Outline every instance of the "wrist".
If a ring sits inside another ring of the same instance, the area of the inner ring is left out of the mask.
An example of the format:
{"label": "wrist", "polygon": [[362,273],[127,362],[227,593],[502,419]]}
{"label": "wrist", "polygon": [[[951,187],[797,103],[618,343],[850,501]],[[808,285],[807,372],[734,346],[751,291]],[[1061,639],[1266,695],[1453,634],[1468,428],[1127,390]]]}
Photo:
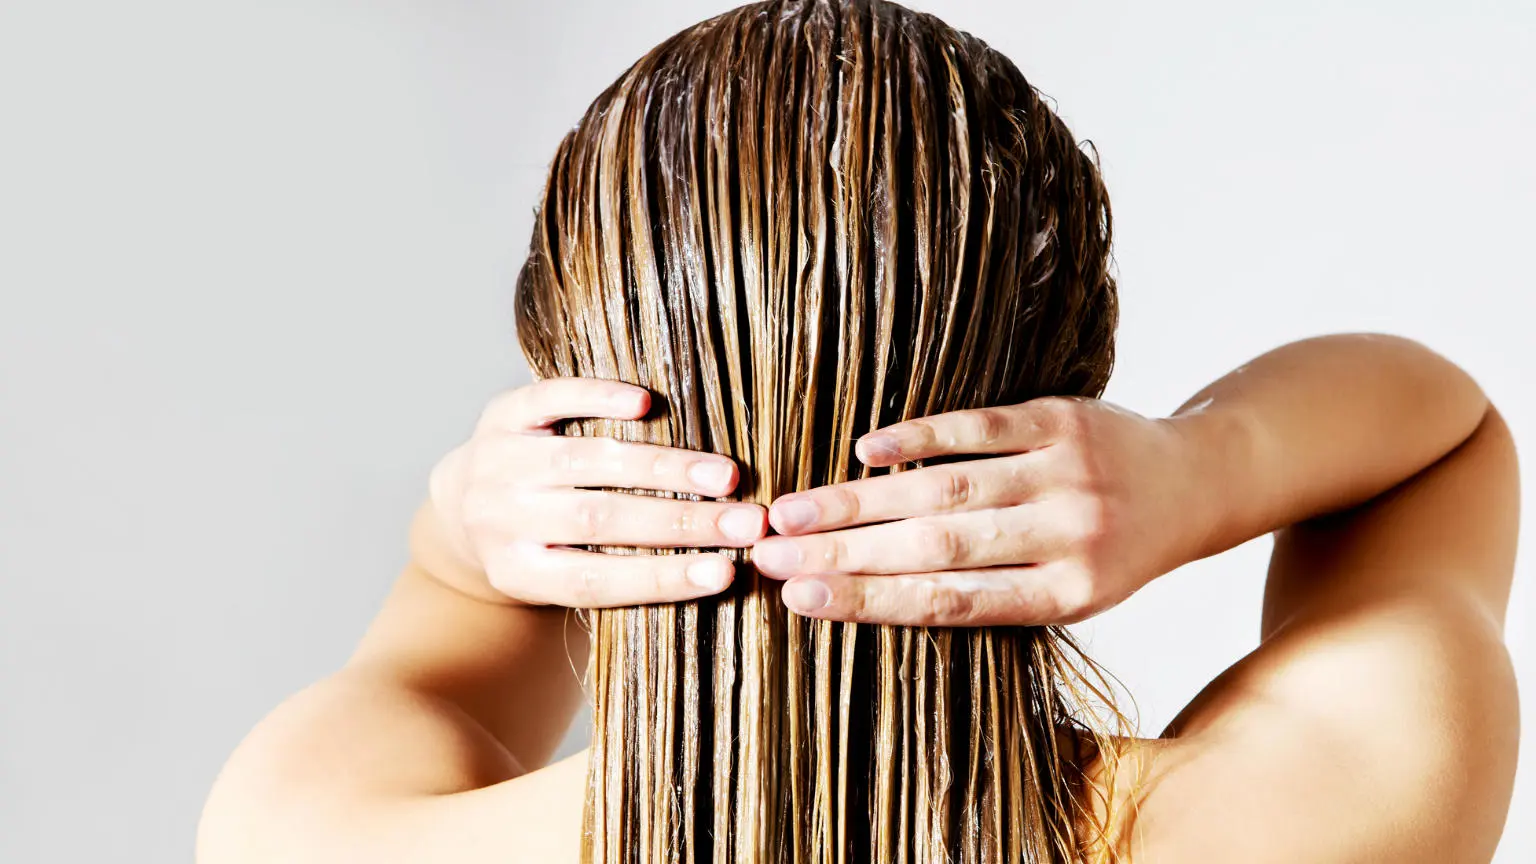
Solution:
{"label": "wrist", "polygon": [[417,511],[410,526],[409,539],[409,551],[411,562],[433,580],[455,591],[475,599],[500,605],[525,605],[493,587],[483,569],[456,550],[436,509],[430,501],[423,504]]}
{"label": "wrist", "polygon": [[1253,503],[1263,498],[1263,481],[1254,468],[1263,462],[1257,455],[1263,447],[1263,429],[1257,418],[1245,411],[1226,406],[1207,406],[1167,418],[1166,422],[1175,430],[1181,457],[1176,460],[1185,481],[1179,518],[1185,520],[1189,537],[1184,564],[1220,553],[1263,533]]}

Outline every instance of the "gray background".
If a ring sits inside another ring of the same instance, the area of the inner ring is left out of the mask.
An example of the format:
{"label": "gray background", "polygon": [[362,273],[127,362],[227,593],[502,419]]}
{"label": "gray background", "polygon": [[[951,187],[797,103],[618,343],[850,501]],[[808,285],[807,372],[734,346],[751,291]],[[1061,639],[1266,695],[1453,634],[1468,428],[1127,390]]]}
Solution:
{"label": "gray background", "polygon": [[[589,100],[640,53],[681,27],[728,7],[722,2],[339,2],[0,2],[0,623],[0,862],[188,861],[199,805],[223,758],[266,710],[343,661],[404,560],[404,530],[433,460],[465,434],[485,398],[528,377],[512,338],[511,292],[546,159]],[[1275,343],[1327,330],[1378,329],[1416,336],[1471,369],[1501,406],[1524,447],[1526,490],[1536,489],[1536,363],[1529,253],[1536,207],[1536,5],[1527,2],[999,3],[918,1],[1009,54],[1101,151],[1114,203],[1124,317],[1112,399],[1144,412],[1167,412],[1205,381]],[[1255,644],[1265,540],[1174,574],[1083,629],[1095,652],[1135,693],[1146,730],[1154,733],[1203,683]],[[1508,634],[1525,686],[1526,717],[1536,717],[1532,558],[1524,554]],[[1536,757],[1528,719],[1526,759],[1500,864],[1536,859]]]}

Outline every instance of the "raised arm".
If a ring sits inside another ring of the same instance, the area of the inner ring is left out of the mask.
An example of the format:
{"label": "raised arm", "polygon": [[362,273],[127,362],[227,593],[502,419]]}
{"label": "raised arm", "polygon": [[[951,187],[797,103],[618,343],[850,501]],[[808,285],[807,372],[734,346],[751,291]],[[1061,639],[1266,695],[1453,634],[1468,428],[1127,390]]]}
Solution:
{"label": "raised arm", "polygon": [[[1261,646],[1207,687],[1164,733],[1176,741],[1149,773],[1160,790],[1142,800],[1138,830],[1146,848],[1177,857],[1254,861],[1487,862],[1498,842],[1510,799],[1518,744],[1518,702],[1502,629],[1512,578],[1518,521],[1518,465],[1504,421],[1462,371],[1418,345],[1385,337],[1338,337],[1285,347],[1206,389],[1185,412],[1197,443],[1233,442],[1211,466],[1226,517],[1215,522],[1211,549],[1279,527],[1265,594]],[[1202,802],[1225,818],[1207,821],[1190,817]]]}
{"label": "raised arm", "polygon": [[817,617],[911,624],[1042,624],[1073,622],[1115,604],[1163,573],[1269,532],[1278,532],[1265,598],[1261,647],[1214,682],[1173,722],[1144,773],[1129,775],[1124,842],[1146,860],[1275,862],[1486,861],[1500,832],[1510,795],[1518,730],[1514,684],[1501,636],[1517,534],[1518,473],[1509,431],[1474,382],[1454,365],[1413,341],[1377,335],[1340,335],[1297,342],[1260,356],[1200,391],[1170,418],[1149,419],[1099,401],[1054,399],[926,418],[878,431],[860,440],[860,457],[873,466],[965,453],[995,457],[908,471],[786,496],[771,507],[771,521],[783,533],[754,547],[759,566],[786,580],[785,602]]}
{"label": "raised arm", "polygon": [[[1417,343],[1396,337],[1364,334],[1323,337],[1288,344],[1247,363],[1195,394],[1172,416],[1198,457],[1201,489],[1207,490],[1209,535],[1197,555],[1215,553],[1262,534],[1360,505],[1410,478],[1455,450],[1481,429],[1484,437],[1508,439],[1482,391],[1463,370]],[[1511,577],[1508,565],[1473,579],[1460,572],[1443,574],[1501,620]],[[1485,479],[1497,502],[1487,514],[1501,524],[1514,524],[1516,476],[1510,473]],[[1271,596],[1266,608],[1266,632],[1271,631],[1300,599],[1294,588]],[[1513,534],[1489,549],[1513,553]]]}
{"label": "raised arm", "polygon": [[579,677],[587,651],[586,635],[567,606],[591,607],[687,599],[716,591],[730,582],[731,568],[720,555],[608,556],[568,549],[568,544],[710,547],[748,544],[762,535],[766,514],[756,505],[597,492],[593,487],[645,488],[706,496],[726,495],[736,484],[737,468],[725,457],[609,440],[553,437],[547,427],[569,417],[641,418],[649,409],[645,390],[616,382],[563,379],[523,387],[493,401],[470,440],[447,456],[433,473],[431,496],[411,524],[409,563],[346,667],[284,702],[257,726],[228,761],[208,799],[198,833],[199,864],[366,861],[383,864],[576,861],[585,764],[581,755],[545,767],[580,701]]}

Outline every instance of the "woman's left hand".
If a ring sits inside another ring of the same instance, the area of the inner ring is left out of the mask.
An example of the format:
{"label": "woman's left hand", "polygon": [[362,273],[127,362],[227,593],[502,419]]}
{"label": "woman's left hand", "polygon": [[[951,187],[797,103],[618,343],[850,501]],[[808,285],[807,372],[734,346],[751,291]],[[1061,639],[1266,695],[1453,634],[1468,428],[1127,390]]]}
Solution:
{"label": "woman's left hand", "polygon": [[781,534],[754,545],[753,561],[765,575],[786,580],[783,599],[793,611],[816,618],[909,625],[950,626],[1063,624],[1082,620],[1115,605],[1158,576],[1201,555],[1216,515],[1197,479],[1196,460],[1178,419],[1150,419],[1099,400],[1047,396],[1020,405],[954,412],[899,424],[865,435],[855,449],[861,461],[873,467],[944,456],[986,454],[989,458],[926,467],[789,494],[773,502],[769,522]]}

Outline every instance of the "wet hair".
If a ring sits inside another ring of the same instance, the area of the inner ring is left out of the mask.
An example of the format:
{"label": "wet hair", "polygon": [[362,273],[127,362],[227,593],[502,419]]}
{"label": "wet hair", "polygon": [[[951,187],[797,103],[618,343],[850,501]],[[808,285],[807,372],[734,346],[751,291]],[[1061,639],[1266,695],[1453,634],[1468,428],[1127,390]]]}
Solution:
{"label": "wet hair", "polygon": [[[1110,268],[1111,210],[1096,162],[1008,58],[932,16],[879,0],[774,2],[749,4],[684,30],[646,54],[595,100],[555,152],[517,289],[518,336],[535,375],[613,378],[650,388],[655,409],[641,421],[571,421],[559,431],[701,449],[733,457],[744,469],[736,498],[766,504],[786,493],[880,473],[850,456],[857,436],[900,420],[1051,395],[1099,396],[1111,372],[1117,304]],[[585,862],[999,862],[1079,860],[1088,846],[1083,758],[1068,742],[1105,740],[1092,720],[1093,669],[1060,627],[917,628],[824,622],[790,614],[744,552],[732,550],[739,576],[727,593],[703,601],[589,612],[593,646],[588,676],[594,719],[583,850]]]}

